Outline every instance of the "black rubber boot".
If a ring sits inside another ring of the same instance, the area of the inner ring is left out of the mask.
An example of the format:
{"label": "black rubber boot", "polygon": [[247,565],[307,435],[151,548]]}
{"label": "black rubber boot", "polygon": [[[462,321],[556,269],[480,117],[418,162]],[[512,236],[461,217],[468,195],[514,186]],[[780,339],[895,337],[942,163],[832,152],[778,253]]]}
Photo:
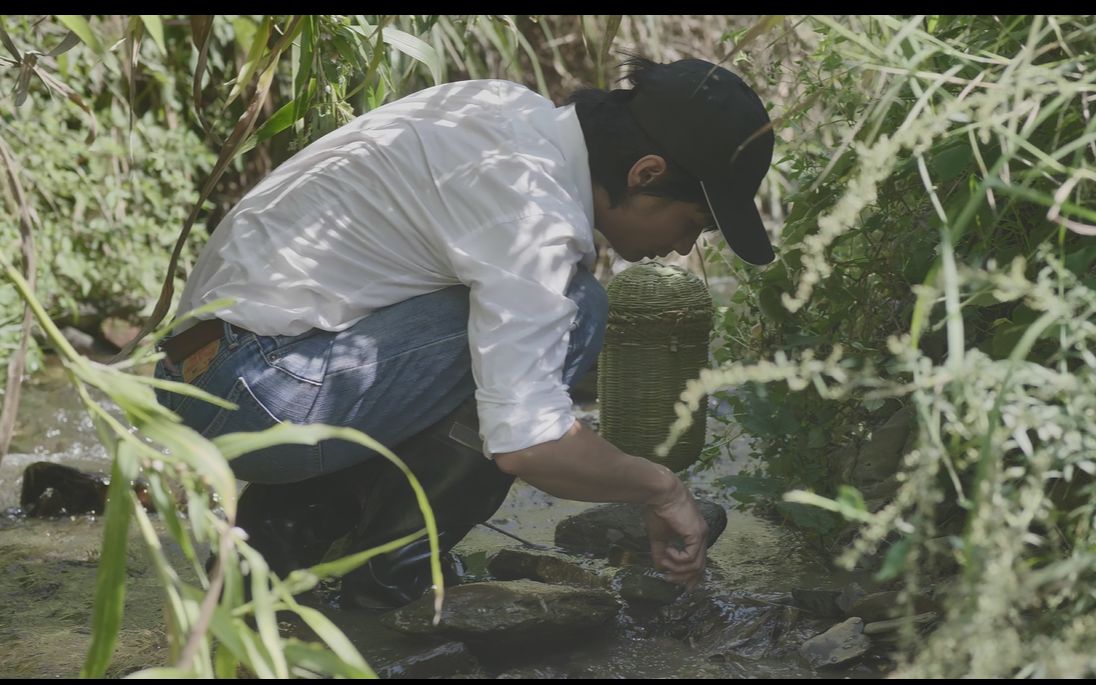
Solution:
{"label": "black rubber boot", "polygon": [[[428,498],[438,527],[440,548],[447,584],[454,582],[456,559],[447,553],[477,524],[488,520],[504,501],[513,479],[482,454],[475,400],[468,400],[449,416],[393,450],[418,478]],[[363,608],[391,608],[403,605],[418,598],[432,586],[429,563],[430,553],[428,539],[424,537],[393,552],[373,558],[367,564],[342,579],[342,605]],[[406,479],[395,467],[386,463],[374,499],[369,502],[357,526],[347,538],[345,554],[368,549],[421,529],[425,523],[413,492]]]}
{"label": "black rubber boot", "polygon": [[248,543],[263,555],[271,570],[283,578],[292,570],[306,568],[322,561],[332,543],[352,531],[365,509],[369,493],[376,482],[381,464],[371,461],[337,472],[295,483],[275,484],[248,483],[241,494],[237,510],[237,525],[248,533]]}
{"label": "black rubber boot", "polygon": [[[422,529],[426,525],[413,492],[402,472],[377,454],[363,464],[305,481],[272,485],[253,483],[246,485],[238,503],[237,525],[248,532],[249,544],[263,555],[272,571],[284,578],[292,570],[313,566],[332,553],[342,556],[374,547]],[[468,400],[449,416],[393,449],[418,478],[431,505],[438,528],[446,584],[452,584],[459,578],[459,563],[449,552],[475,525],[490,518],[504,500],[513,480],[482,454],[475,400]],[[385,608],[401,606],[419,597],[431,586],[429,541],[424,537],[393,552],[371,559],[367,564],[344,577],[342,585],[343,604],[363,608]]]}

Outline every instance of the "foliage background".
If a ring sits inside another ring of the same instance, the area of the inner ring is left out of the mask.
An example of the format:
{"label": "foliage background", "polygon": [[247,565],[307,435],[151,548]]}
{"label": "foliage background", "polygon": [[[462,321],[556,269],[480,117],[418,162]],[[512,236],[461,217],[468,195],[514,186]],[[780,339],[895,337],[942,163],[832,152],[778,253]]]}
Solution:
{"label": "foliage background", "polygon": [[[703,249],[707,274],[733,277],[739,285],[716,320],[714,366],[684,395],[687,402],[709,392],[735,411],[726,439],[743,429],[752,436],[757,466],[725,484],[742,499],[804,530],[813,543],[902,583],[909,600],[927,585],[948,599],[949,615],[927,636],[908,631],[904,674],[946,676],[1082,676],[1096,673],[1090,646],[1096,642],[1093,521],[1096,396],[1093,168],[1096,158],[1094,24],[1089,17],[999,16],[833,17],[527,16],[313,16],[298,18],[258,15],[216,18],[92,16],[83,25],[70,17],[4,17],[3,25],[19,53],[37,49],[36,62],[55,82],[28,73],[25,59],[0,70],[2,129],[38,223],[33,235],[41,259],[36,293],[51,317],[92,329],[108,315],[136,320],[150,312],[180,226],[197,219],[198,235],[185,242],[172,276],[180,286],[206,233],[244,192],[294,151],[366,110],[435,82],[498,76],[523,82],[558,101],[579,83],[611,87],[619,54],[633,50],[662,61],[695,56],[721,61],[751,82],[776,116],[777,158],[759,196],[780,259],[767,269],[743,269],[719,243]],[[912,436],[886,487],[864,481],[863,449],[900,410],[912,419]],[[0,289],[0,366],[17,346],[23,299],[13,289]],[[10,196],[0,211],[0,246],[13,256],[18,246],[18,203]],[[191,217],[187,213],[222,166],[223,173]],[[85,145],[91,116],[98,134]]]}

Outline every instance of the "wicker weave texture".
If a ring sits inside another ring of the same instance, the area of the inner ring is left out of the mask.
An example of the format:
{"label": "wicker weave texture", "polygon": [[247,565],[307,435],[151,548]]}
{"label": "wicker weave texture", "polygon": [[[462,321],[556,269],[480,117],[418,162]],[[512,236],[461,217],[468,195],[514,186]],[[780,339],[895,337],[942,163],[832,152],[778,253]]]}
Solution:
{"label": "wicker weave texture", "polygon": [[651,262],[635,265],[615,276],[608,286],[609,312],[605,338],[598,366],[598,389],[601,435],[623,451],[660,463],[677,472],[696,462],[704,443],[706,432],[707,403],[703,400],[693,417],[692,425],[665,457],[657,457],[653,449],[664,441],[676,416],[674,407],[688,380],[696,378],[708,362],[708,350],[713,310],[711,297],[703,281],[681,268]]}

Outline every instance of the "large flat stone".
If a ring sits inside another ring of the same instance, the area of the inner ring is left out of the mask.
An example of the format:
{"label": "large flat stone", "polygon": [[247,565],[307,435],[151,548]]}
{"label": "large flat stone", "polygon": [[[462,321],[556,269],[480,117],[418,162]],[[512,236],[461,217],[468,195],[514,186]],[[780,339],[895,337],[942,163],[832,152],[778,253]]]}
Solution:
{"label": "large flat stone", "polygon": [[804,642],[800,649],[800,654],[814,668],[832,667],[859,657],[866,653],[871,645],[870,639],[863,634],[864,624],[862,619],[854,617],[832,627],[823,633]]}
{"label": "large flat stone", "polygon": [[491,558],[487,567],[492,576],[500,580],[509,580],[528,579],[540,582],[598,588],[604,587],[608,582],[594,573],[583,568],[563,555],[549,552],[532,552],[527,550],[507,548],[501,550]]}
{"label": "large flat stone", "polygon": [[553,585],[528,580],[515,580],[466,584],[447,589],[440,624],[433,626],[434,598],[431,592],[403,608],[388,613],[381,621],[389,627],[410,634],[436,635],[473,644],[509,645],[516,642],[547,641],[571,637],[604,624],[616,615],[619,607],[615,598],[604,590]]}

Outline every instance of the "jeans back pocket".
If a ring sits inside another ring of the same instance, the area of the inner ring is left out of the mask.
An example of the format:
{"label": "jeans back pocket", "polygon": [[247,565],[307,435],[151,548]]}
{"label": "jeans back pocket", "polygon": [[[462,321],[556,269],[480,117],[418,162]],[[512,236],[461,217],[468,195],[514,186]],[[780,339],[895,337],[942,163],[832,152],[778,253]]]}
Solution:
{"label": "jeans back pocket", "polygon": [[295,336],[256,336],[260,350],[267,364],[301,381],[319,386],[323,381],[335,333],[318,329],[313,329],[305,333]]}

